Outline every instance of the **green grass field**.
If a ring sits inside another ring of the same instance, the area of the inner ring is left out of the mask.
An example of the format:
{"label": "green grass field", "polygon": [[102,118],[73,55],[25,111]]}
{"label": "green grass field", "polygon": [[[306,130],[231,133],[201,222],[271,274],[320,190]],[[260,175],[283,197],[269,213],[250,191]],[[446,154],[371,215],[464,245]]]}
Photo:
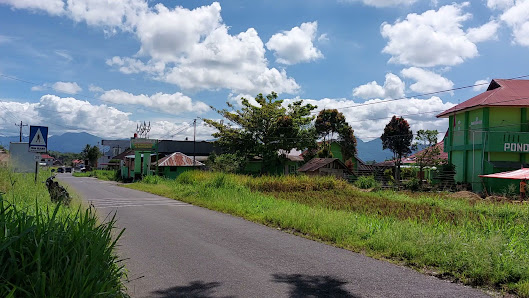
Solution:
{"label": "green grass field", "polygon": [[39,174],[36,185],[33,174],[15,174],[4,168],[0,168],[0,192],[3,193],[0,202],[0,297],[119,297],[126,296],[124,285],[125,272],[114,251],[119,233],[115,238],[114,219],[103,223],[99,222],[93,210],[84,208],[75,198],[69,207],[52,203],[44,183],[50,173],[45,171]]}
{"label": "green grass field", "polygon": [[158,177],[150,177],[142,182],[131,184],[126,187],[150,192],[241,217],[354,251],[406,265],[439,277],[460,281],[466,284],[515,293],[522,297],[529,297],[529,205],[487,202],[482,200],[453,198],[449,194],[403,193],[389,191],[373,192],[364,192],[344,182],[327,177],[315,178],[303,177],[253,177],[194,171],[182,174],[175,180],[168,180]]}

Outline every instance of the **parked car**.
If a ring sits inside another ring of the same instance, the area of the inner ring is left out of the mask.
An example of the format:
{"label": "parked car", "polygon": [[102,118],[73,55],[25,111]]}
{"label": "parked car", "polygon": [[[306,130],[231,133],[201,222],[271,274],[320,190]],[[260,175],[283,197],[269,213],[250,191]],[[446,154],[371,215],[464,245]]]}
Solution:
{"label": "parked car", "polygon": [[59,167],[57,170],[57,173],[64,173],[65,169],[63,167]]}
{"label": "parked car", "polygon": [[72,172],[72,168],[70,167],[66,167],[65,169],[65,173],[71,173]]}

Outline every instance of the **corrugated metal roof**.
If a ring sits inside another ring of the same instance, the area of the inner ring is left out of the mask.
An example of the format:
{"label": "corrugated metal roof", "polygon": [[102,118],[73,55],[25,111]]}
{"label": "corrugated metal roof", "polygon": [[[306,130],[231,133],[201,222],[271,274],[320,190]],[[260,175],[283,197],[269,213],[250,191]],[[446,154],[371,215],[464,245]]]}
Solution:
{"label": "corrugated metal roof", "polygon": [[517,80],[493,79],[489,85],[488,90],[470,99],[447,110],[437,115],[438,118],[444,118],[453,113],[478,107],[505,106],[529,106],[529,80]]}
{"label": "corrugated metal roof", "polygon": [[[159,167],[170,166],[193,166],[193,158],[179,152],[174,152],[174,153],[162,158],[158,161],[158,165]],[[203,166],[205,165],[197,160],[195,160],[195,166]]]}
{"label": "corrugated metal roof", "polygon": [[304,172],[311,171],[309,172],[315,171],[320,168],[325,166],[335,161],[336,160],[340,162],[346,170],[347,168],[339,159],[335,158],[313,158],[304,165],[297,170],[300,172]]}
{"label": "corrugated metal roof", "polygon": [[479,175],[479,177],[492,178],[508,179],[523,180],[529,179],[529,168],[522,168],[522,169],[511,171],[492,174],[484,175]]}

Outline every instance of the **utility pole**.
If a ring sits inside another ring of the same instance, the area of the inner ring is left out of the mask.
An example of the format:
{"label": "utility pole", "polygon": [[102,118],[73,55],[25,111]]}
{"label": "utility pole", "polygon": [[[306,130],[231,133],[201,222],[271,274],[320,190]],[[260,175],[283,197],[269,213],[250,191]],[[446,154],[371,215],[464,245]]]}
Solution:
{"label": "utility pole", "polygon": [[29,126],[27,125],[29,124],[24,124],[23,126],[23,122],[21,120],[20,124],[16,124],[15,122],[15,125],[20,127],[19,143],[20,142],[22,142],[22,134],[23,134],[22,130],[24,126]]}
{"label": "utility pole", "polygon": [[196,119],[194,119],[193,126],[194,124],[194,128],[193,143],[193,166],[197,165],[196,164]]}

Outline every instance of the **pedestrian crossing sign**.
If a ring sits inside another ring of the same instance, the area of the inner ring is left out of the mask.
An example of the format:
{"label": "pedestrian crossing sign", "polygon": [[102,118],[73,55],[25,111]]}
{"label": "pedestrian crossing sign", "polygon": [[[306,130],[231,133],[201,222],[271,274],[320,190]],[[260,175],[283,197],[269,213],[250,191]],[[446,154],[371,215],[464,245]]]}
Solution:
{"label": "pedestrian crossing sign", "polygon": [[29,145],[29,152],[39,152],[37,153],[47,152],[48,127],[40,126],[30,126]]}

